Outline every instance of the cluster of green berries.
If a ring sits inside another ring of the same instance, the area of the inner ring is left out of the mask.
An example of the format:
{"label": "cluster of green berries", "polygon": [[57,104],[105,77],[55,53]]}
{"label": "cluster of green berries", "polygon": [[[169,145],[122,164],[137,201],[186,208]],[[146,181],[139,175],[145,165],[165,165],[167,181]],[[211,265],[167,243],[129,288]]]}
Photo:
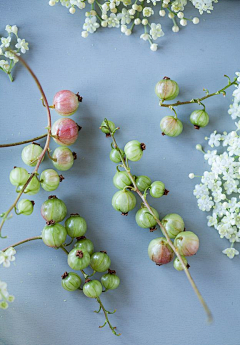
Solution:
{"label": "cluster of green berries", "polygon": [[[110,270],[111,260],[105,251],[94,252],[94,246],[92,241],[84,236],[87,230],[87,224],[84,218],[77,214],[71,214],[65,221],[64,226],[60,224],[67,216],[67,208],[64,202],[55,196],[51,196],[42,204],[41,211],[41,215],[47,222],[42,231],[42,240],[48,247],[57,248],[64,246],[67,236],[77,239],[72,250],[69,252],[67,261],[70,268],[75,271],[80,271],[83,273],[85,280],[83,287],[83,292],[87,297],[94,298],[99,297],[103,290],[103,286],[107,290],[112,290],[117,288],[120,284],[120,280],[115,271]],[[80,288],[82,280],[78,274],[74,272],[65,272],[62,277],[62,284],[63,288],[69,291],[74,291]],[[92,277],[97,272],[107,272],[101,278],[101,282],[96,279],[90,281],[89,277],[83,270],[89,267],[92,267],[93,272]]]}
{"label": "cluster of green berries", "polygon": [[[76,153],[73,152],[67,147],[73,144],[77,140],[79,131],[81,128],[77,123],[68,117],[77,111],[79,104],[82,100],[82,99],[79,95],[67,90],[62,90],[57,93],[54,98],[52,107],[63,117],[55,122],[52,127],[52,136],[55,142],[61,145],[55,149],[51,158],[53,164],[56,169],[60,171],[65,171],[70,169],[77,157]],[[40,186],[46,191],[51,192],[57,189],[60,183],[64,178],[53,169],[47,169],[42,172],[40,176],[36,173],[28,184],[24,192],[25,194],[30,195],[37,194],[40,190]],[[42,154],[43,150],[41,146],[37,143],[33,142],[23,148],[21,156],[24,163],[28,166],[32,167],[36,166],[39,158]],[[10,182],[16,187],[16,191],[19,192],[23,189],[30,176],[26,169],[21,167],[15,167],[10,173]],[[30,215],[33,211],[34,202],[23,198],[17,205],[16,213],[19,214]]]}
{"label": "cluster of green berries", "polygon": [[[174,81],[167,77],[165,77],[157,83],[155,87],[155,93],[159,98],[161,103],[165,101],[173,100],[178,96],[179,92],[179,88],[178,83]],[[160,125],[161,130],[163,135],[166,135],[171,137],[175,137],[181,134],[182,130],[183,130],[183,126],[182,122],[178,119],[176,115],[174,116],[166,116],[161,120]],[[203,109],[193,111],[190,116],[190,121],[194,126],[197,130],[201,127],[206,127],[209,122],[209,116],[207,112]]]}

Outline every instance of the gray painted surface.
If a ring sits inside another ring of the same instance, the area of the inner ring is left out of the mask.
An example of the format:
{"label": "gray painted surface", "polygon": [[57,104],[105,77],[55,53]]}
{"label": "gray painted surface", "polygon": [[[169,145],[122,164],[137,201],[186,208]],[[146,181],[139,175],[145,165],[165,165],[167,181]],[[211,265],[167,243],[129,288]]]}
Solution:
{"label": "gray painted surface", "polygon": [[[103,314],[93,314],[97,304],[79,293],[69,293],[62,289],[60,275],[69,268],[64,253],[47,247],[38,242],[27,244],[18,249],[16,263],[9,269],[1,268],[1,279],[8,282],[10,292],[16,296],[16,300],[7,311],[0,311],[1,345],[104,344],[140,345],[151,344],[178,345],[239,345],[240,333],[239,258],[231,261],[220,253],[227,245],[214,230],[207,227],[206,215],[198,210],[196,201],[192,193],[195,181],[188,180],[188,173],[193,172],[201,174],[207,166],[200,153],[195,150],[195,144],[204,142],[204,138],[215,129],[220,131],[233,129],[234,125],[227,112],[231,99],[232,89],[225,98],[216,97],[205,102],[211,117],[210,126],[195,132],[187,119],[194,106],[179,108],[179,116],[184,122],[184,132],[177,140],[162,136],[159,127],[160,118],[170,112],[166,109],[160,109],[154,91],[154,85],[161,78],[166,75],[178,81],[180,88],[179,99],[189,99],[201,95],[203,86],[214,91],[225,85],[224,73],[232,77],[239,68],[239,1],[220,1],[211,15],[206,15],[198,26],[189,25],[178,34],[171,34],[171,21],[164,19],[166,36],[160,40],[160,50],[156,53],[149,51],[147,43],[139,40],[140,31],[127,38],[116,30],[102,30],[85,40],[80,37],[84,13],[73,16],[60,6],[51,9],[45,1],[36,1],[32,6],[29,1],[19,0],[17,7],[14,0],[0,4],[2,34],[6,24],[17,24],[20,28],[20,36],[29,41],[31,50],[25,57],[40,79],[50,103],[56,91],[63,89],[70,89],[83,95],[84,101],[73,118],[83,127],[78,142],[73,146],[79,157],[72,169],[64,174],[66,178],[56,193],[67,204],[69,212],[79,212],[88,221],[88,236],[96,242],[96,250],[107,250],[122,282],[118,290],[110,292],[103,296],[103,301],[110,310],[117,308],[117,313],[109,318],[122,334],[119,338],[113,336],[108,328],[97,329],[103,322]],[[180,213],[186,222],[186,228],[197,233],[202,244],[197,255],[189,260],[192,274],[215,317],[214,323],[209,326],[206,322],[204,313],[184,275],[175,271],[170,264],[159,268],[148,259],[147,246],[151,239],[160,236],[160,232],[152,234],[136,226],[133,212],[127,217],[122,217],[111,207],[111,199],[115,189],[111,181],[115,168],[109,159],[110,140],[105,138],[98,128],[105,115],[122,128],[116,136],[121,147],[129,140],[136,139],[146,143],[147,148],[141,161],[132,164],[133,174],[147,174],[154,180],[163,180],[170,191],[169,195],[158,200],[148,199],[163,217],[168,212]],[[42,134],[46,125],[46,114],[39,101],[40,96],[31,78],[19,64],[14,73],[16,80],[11,84],[2,72],[0,76],[1,128],[1,143],[21,140]],[[40,234],[44,223],[39,213],[40,206],[49,193],[42,191],[34,199],[37,203],[32,217],[15,217],[3,227],[8,240],[1,240],[2,247],[24,238]],[[21,166],[21,147],[0,150],[1,168],[1,197],[0,212],[6,211],[16,194],[7,177],[13,166]],[[52,164],[47,158],[40,171]],[[52,116],[53,122],[60,117],[53,111]]]}

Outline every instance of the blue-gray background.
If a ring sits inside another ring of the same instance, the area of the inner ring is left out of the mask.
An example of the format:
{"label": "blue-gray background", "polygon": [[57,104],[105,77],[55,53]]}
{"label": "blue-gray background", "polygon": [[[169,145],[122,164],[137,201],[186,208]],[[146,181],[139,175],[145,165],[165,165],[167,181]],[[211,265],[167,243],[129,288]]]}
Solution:
{"label": "blue-gray background", "polygon": [[[17,24],[20,29],[18,34],[29,42],[30,50],[26,55],[27,60],[41,81],[50,103],[55,93],[62,89],[79,91],[84,100],[73,118],[83,127],[78,141],[73,147],[79,156],[72,169],[64,173],[65,179],[56,193],[67,205],[69,213],[80,212],[86,219],[89,227],[87,235],[94,241],[98,250],[107,250],[121,279],[121,287],[102,296],[103,301],[110,310],[117,308],[117,313],[109,318],[122,334],[119,338],[113,336],[108,328],[97,329],[104,321],[102,313],[94,314],[96,302],[78,293],[69,293],[62,289],[60,275],[68,269],[65,253],[46,247],[40,242],[30,243],[18,248],[15,265],[8,269],[1,267],[1,280],[8,282],[9,292],[17,297],[7,311],[0,311],[0,345],[48,345],[65,343],[127,345],[163,344],[168,345],[239,345],[240,330],[239,257],[231,261],[220,252],[229,245],[227,241],[221,240],[215,230],[207,227],[206,215],[198,210],[196,201],[192,193],[195,182],[187,178],[190,172],[201,174],[207,166],[195,146],[214,130],[232,130],[234,124],[227,112],[233,90],[229,90],[226,97],[218,96],[205,102],[211,118],[209,126],[196,132],[187,120],[194,106],[178,107],[178,113],[184,124],[183,134],[177,138],[162,137],[159,127],[160,117],[169,114],[169,110],[159,108],[154,91],[154,84],[165,75],[177,81],[180,87],[179,99],[188,99],[202,95],[203,86],[214,92],[226,84],[223,74],[233,75],[239,68],[239,46],[240,12],[239,1],[219,1],[211,15],[204,15],[199,26],[189,25],[177,34],[171,32],[172,22],[166,18],[162,20],[166,35],[160,40],[158,53],[149,51],[148,43],[139,39],[140,31],[128,38],[115,29],[102,30],[85,40],[81,38],[81,29],[84,17],[79,11],[73,16],[62,6],[49,7],[47,1],[43,1],[9,0],[0,3],[1,31],[2,35],[6,24]],[[111,207],[111,199],[116,190],[111,181],[116,169],[109,159],[110,139],[106,139],[98,128],[104,116],[112,120],[122,129],[116,136],[121,147],[129,140],[136,139],[146,143],[147,148],[141,161],[132,164],[134,174],[147,174],[154,180],[163,180],[170,191],[169,196],[150,201],[163,217],[166,213],[175,212],[181,214],[185,221],[187,229],[195,231],[200,238],[201,246],[197,255],[189,260],[192,274],[214,315],[214,323],[209,326],[206,322],[205,314],[184,275],[175,271],[171,264],[164,267],[157,267],[148,258],[147,247],[150,240],[161,235],[159,231],[152,234],[136,226],[133,212],[127,217],[122,217]],[[46,125],[46,113],[39,101],[39,93],[28,73],[19,64],[14,72],[15,82],[11,84],[4,73],[0,73],[1,143],[23,140],[42,134]],[[40,205],[50,195],[42,190],[34,199],[36,203],[34,214],[30,217],[16,216],[5,224],[3,235],[8,234],[8,240],[1,240],[1,248],[27,237],[40,234],[44,222],[39,213]],[[22,147],[0,150],[1,172],[0,184],[1,196],[0,211],[4,213],[15,197],[14,187],[9,184],[8,175],[13,166],[23,165],[21,158]],[[52,165],[47,158],[39,171]],[[190,6],[188,15],[198,15]],[[53,110],[52,117],[54,122],[59,117]]]}

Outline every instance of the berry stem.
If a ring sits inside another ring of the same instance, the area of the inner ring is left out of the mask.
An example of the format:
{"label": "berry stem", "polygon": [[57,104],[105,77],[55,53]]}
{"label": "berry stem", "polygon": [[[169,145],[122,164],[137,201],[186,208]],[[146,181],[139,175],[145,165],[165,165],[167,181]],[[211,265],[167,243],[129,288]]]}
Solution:
{"label": "berry stem", "polygon": [[97,297],[96,299],[100,306],[99,310],[96,312],[99,313],[101,309],[103,310],[105,317],[105,321],[103,326],[99,326],[100,328],[104,327],[107,322],[109,326],[112,331],[113,334],[117,336],[120,336],[121,334],[116,332],[115,329],[116,328],[112,326],[108,318],[108,314],[112,314],[108,311],[107,311],[103,305],[101,300],[100,297]]}
{"label": "berry stem", "polygon": [[121,159],[123,167],[128,174],[132,182],[133,188],[134,186],[134,191],[138,194],[145,206],[148,210],[151,215],[153,216],[160,228],[162,232],[166,238],[169,245],[171,247],[175,254],[178,258],[182,265],[187,278],[191,285],[193,289],[204,309],[207,315],[209,323],[210,322],[212,322],[212,314],[201,294],[196,285],[196,284],[190,274],[189,271],[177,249],[172,242],[165,228],[161,222],[155,215],[152,210],[144,195],[140,192],[137,186],[134,178],[130,171],[130,170],[126,165],[123,154],[122,154],[120,149],[118,146],[113,132],[112,132],[107,119],[105,119],[105,122],[110,133],[113,142],[114,148],[116,148],[119,152]]}
{"label": "berry stem", "polygon": [[10,207],[7,212],[5,212],[4,216],[0,225],[0,237],[2,237],[1,232],[2,232],[2,228],[10,212],[14,209],[17,204],[18,201],[26,189],[28,185],[34,176],[37,174],[38,170],[43,158],[49,147],[51,136],[51,115],[48,103],[46,96],[38,79],[34,73],[28,65],[21,57],[16,55],[15,52],[12,52],[19,60],[32,76],[43,98],[44,102],[46,106],[48,122],[47,127],[48,132],[44,148],[41,154],[38,158],[37,163],[34,170],[31,174],[29,178],[23,187],[21,191],[17,197],[14,202]]}
{"label": "berry stem", "polygon": [[[197,104],[201,104],[202,101],[213,96],[217,95],[222,94],[225,96],[225,90],[231,86],[234,85],[238,85],[236,81],[237,79],[238,78],[234,78],[232,82],[229,77],[225,75],[224,76],[228,78],[228,85],[227,85],[218,91],[210,94],[208,92],[206,89],[204,89],[207,93],[207,95],[201,98],[191,99],[193,100],[187,101],[179,101],[175,103],[169,104],[164,104],[160,102],[160,106],[163,107],[173,107],[181,105],[197,103]],[[204,108],[206,107],[202,104],[204,107]]]}
{"label": "berry stem", "polygon": [[22,244],[35,240],[42,239],[42,237],[40,236],[33,236],[35,237],[28,238],[24,240],[17,242],[14,244],[7,247],[2,250],[2,252],[4,252],[8,249],[12,247],[16,247]]}
{"label": "berry stem", "polygon": [[19,142],[7,144],[2,144],[1,143],[0,148],[9,147],[21,145],[35,141],[39,140],[46,137],[48,135],[46,134],[39,136],[32,139],[27,140]]}

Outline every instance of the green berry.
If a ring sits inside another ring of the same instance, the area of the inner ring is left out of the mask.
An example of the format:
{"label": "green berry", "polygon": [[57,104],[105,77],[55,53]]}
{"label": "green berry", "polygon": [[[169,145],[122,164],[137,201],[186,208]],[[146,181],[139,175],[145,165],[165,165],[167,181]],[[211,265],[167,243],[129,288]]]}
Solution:
{"label": "green berry", "polygon": [[90,262],[90,254],[86,251],[82,251],[77,248],[75,248],[71,250],[68,255],[68,265],[74,270],[82,270],[89,266]]}
{"label": "green berry", "polygon": [[15,186],[20,186],[24,185],[27,181],[29,177],[29,175],[26,169],[18,167],[16,167],[12,170],[11,171],[9,177],[11,184]]}
{"label": "green berry", "polygon": [[79,237],[78,236],[77,241],[74,246],[76,248],[83,251],[83,252],[86,251],[91,255],[93,254],[94,250],[94,246],[91,240],[88,239],[84,236],[81,237],[83,238]]}
{"label": "green berry", "polygon": [[22,151],[22,159],[25,164],[29,166],[36,166],[38,158],[42,153],[43,150],[39,144],[33,143],[32,144],[25,146]]}
{"label": "green berry", "polygon": [[167,214],[161,221],[165,228],[170,238],[175,238],[179,233],[184,231],[185,225],[183,220],[181,216],[177,214]]}
{"label": "green berry", "polygon": [[34,202],[27,199],[22,199],[18,202],[17,206],[18,210],[18,214],[29,215],[31,215],[33,211],[34,207]]}
{"label": "green berry", "polygon": [[141,158],[143,154],[143,149],[144,151],[146,147],[145,144],[141,143],[140,142],[136,140],[132,140],[125,145],[124,150],[125,154],[127,159],[131,161],[139,161]]}
{"label": "green berry", "polygon": [[46,191],[53,191],[57,189],[59,185],[60,181],[60,177],[58,173],[55,170],[51,169],[46,169],[41,173],[40,178],[42,188]]}
{"label": "green berry", "polygon": [[116,188],[121,189],[125,188],[126,187],[131,185],[132,183],[132,182],[127,172],[125,171],[117,171],[113,178],[113,183]]}
{"label": "green berry", "polygon": [[165,192],[165,186],[163,182],[159,181],[156,181],[152,183],[150,189],[150,195],[155,198],[159,198],[163,196]]}
{"label": "green berry", "polygon": [[78,214],[71,214],[69,218],[65,221],[65,225],[68,235],[73,238],[82,236],[86,233],[87,229],[87,224],[84,218],[83,218]]}
{"label": "green berry", "polygon": [[87,280],[84,285],[83,288],[83,292],[87,297],[92,298],[96,298],[100,296],[102,292],[102,287],[101,283],[97,280]]}
{"label": "green berry", "polygon": [[42,235],[42,239],[45,244],[50,247],[59,248],[66,240],[67,234],[66,230],[61,224],[55,223],[56,224],[47,225],[43,228]]}
{"label": "green berry", "polygon": [[49,199],[44,202],[41,207],[41,214],[43,218],[47,221],[51,221],[51,220],[57,223],[61,222],[66,217],[67,213],[67,208],[64,202],[56,197],[57,196],[50,196]]}
{"label": "green berry", "polygon": [[[182,265],[182,264],[178,258],[179,257],[176,257],[173,263],[174,268],[178,271],[182,271],[184,269]],[[188,265],[187,258],[186,260],[185,256],[181,255],[182,258],[184,263],[187,267],[189,267]]]}
{"label": "green berry", "polygon": [[209,116],[207,112],[205,110],[201,109],[202,110],[196,110],[191,113],[190,118],[190,122],[194,125],[196,129],[199,129],[200,127],[204,127],[208,125],[209,121]]}
{"label": "green berry", "polygon": [[90,265],[94,271],[100,272],[104,272],[110,268],[111,262],[110,257],[106,254],[108,253],[102,252],[96,252],[91,255],[91,260]]}
{"label": "green berry", "polygon": [[[112,149],[110,153],[110,159],[112,162],[117,163],[121,162],[121,156],[118,150],[116,149]],[[120,149],[120,151],[122,155],[123,157],[124,155],[124,151]]]}
{"label": "green berry", "polygon": [[183,125],[181,121],[175,117],[173,116],[166,116],[161,120],[160,125],[160,127],[163,135],[166,135],[171,137],[175,137],[181,134],[181,133],[183,129]]}
{"label": "green berry", "polygon": [[[155,228],[155,227],[157,224],[157,222],[146,207],[143,207],[137,211],[135,218],[138,225],[139,226],[142,228],[151,228],[149,229]],[[157,211],[153,208],[151,206],[151,209],[155,216],[159,219],[159,215]]]}
{"label": "green berry", "polygon": [[163,100],[172,100],[174,99],[178,96],[179,92],[179,88],[178,84],[174,81],[167,77],[165,77],[165,78],[161,80],[156,84],[155,88],[155,92],[158,97]]}
{"label": "green berry", "polygon": [[81,284],[81,278],[76,273],[70,272],[65,272],[62,277],[62,281],[61,283],[63,288],[68,291],[73,291],[78,290]]}
{"label": "green berry", "polygon": [[101,277],[101,282],[103,286],[104,286],[106,290],[113,290],[117,288],[119,286],[120,282],[120,278],[117,276],[115,271],[109,270],[107,271],[109,272]]}
{"label": "green berry", "polygon": [[[110,133],[105,121],[103,121],[100,128],[102,132],[106,134],[110,134]],[[111,130],[112,133],[115,129],[115,124],[111,121],[108,120],[108,124]]]}
{"label": "green berry", "polygon": [[136,205],[136,199],[133,193],[129,191],[125,190],[121,190],[121,191],[115,193],[112,199],[112,205],[114,209],[125,214],[126,214],[133,209]]}
{"label": "green berry", "polygon": [[150,187],[151,183],[151,179],[147,176],[141,175],[136,178],[136,181],[135,181],[138,188],[141,192],[143,192],[148,188]]}

